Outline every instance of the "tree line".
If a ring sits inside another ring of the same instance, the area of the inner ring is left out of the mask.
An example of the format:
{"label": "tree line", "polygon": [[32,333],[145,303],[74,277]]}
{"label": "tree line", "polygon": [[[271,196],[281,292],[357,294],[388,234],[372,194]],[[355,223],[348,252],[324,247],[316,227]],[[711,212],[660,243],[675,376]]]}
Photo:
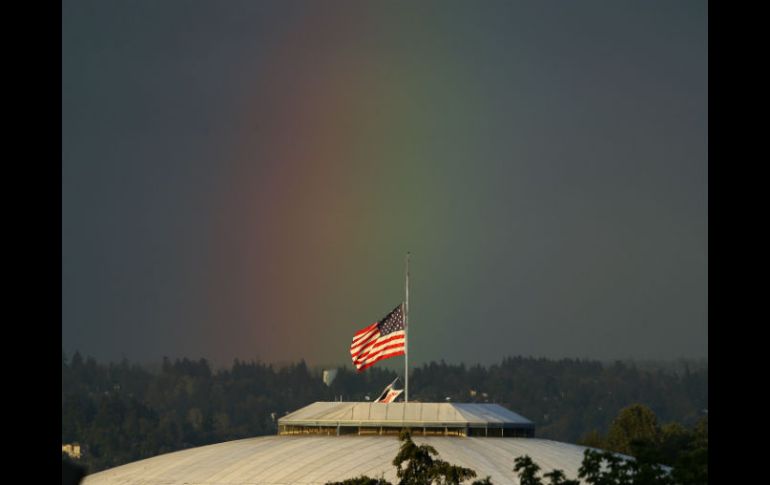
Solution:
{"label": "tree line", "polygon": [[[393,370],[373,367],[360,375],[348,367],[340,367],[330,387],[321,382],[321,369],[310,369],[304,361],[280,366],[255,361],[247,362],[235,360],[229,368],[214,370],[205,359],[165,359],[157,371],[127,360],[102,364],[77,352],[70,357],[62,353],[62,443],[80,443],[84,452],[80,462],[90,473],[175,450],[230,440],[277,433],[277,419],[314,401],[332,401],[341,396],[347,401],[362,401],[375,396],[397,376]],[[412,369],[410,376],[410,401],[496,402],[536,422],[538,437],[570,442],[604,440],[618,411],[633,403],[643,403],[664,423],[676,422],[685,429],[693,426],[704,416],[708,406],[707,366],[692,367],[684,364],[677,370],[646,368],[619,362],[609,365],[595,361],[564,359],[558,360],[512,357],[492,366],[469,366],[433,362]],[[676,435],[682,429],[666,428],[668,434]]]}

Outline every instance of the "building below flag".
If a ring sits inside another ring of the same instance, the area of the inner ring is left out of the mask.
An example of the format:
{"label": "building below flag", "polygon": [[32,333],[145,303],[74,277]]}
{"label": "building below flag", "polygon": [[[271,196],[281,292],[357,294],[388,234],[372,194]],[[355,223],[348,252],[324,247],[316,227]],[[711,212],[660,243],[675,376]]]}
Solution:
{"label": "building below flag", "polygon": [[360,330],[354,335],[350,349],[352,361],[359,373],[381,360],[405,354],[405,329],[403,304],[400,304],[383,319]]}

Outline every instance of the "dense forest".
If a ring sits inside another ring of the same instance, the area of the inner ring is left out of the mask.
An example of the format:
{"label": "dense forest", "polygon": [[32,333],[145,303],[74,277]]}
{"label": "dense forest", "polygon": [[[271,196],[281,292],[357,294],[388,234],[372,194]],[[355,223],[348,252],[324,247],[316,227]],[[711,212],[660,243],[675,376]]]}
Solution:
{"label": "dense forest", "polygon": [[[323,383],[320,369],[311,369],[303,362],[280,366],[258,362],[235,361],[228,369],[213,370],[207,360],[164,360],[157,372],[126,360],[119,363],[100,363],[76,353],[70,357],[62,353],[62,443],[80,443],[85,452],[80,462],[93,472],[162,453],[217,442],[275,433],[277,418],[315,401],[342,398],[347,401],[361,401],[376,395],[397,376],[393,370],[372,368],[361,374],[342,366],[330,387]],[[413,369],[410,375],[410,401],[496,402],[536,422],[538,437],[570,442],[592,442],[607,433],[619,410],[637,402],[650,408],[661,423],[678,423],[690,429],[708,413],[708,365],[642,365],[566,359],[558,360],[512,357],[492,366],[469,366],[433,362]]]}

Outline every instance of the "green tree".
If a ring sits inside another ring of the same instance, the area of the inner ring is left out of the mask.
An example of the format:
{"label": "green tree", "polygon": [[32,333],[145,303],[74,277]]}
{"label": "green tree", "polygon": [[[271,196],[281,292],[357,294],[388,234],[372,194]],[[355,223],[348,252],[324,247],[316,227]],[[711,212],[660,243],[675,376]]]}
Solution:
{"label": "green tree", "polygon": [[633,459],[627,459],[608,451],[596,451],[588,449],[584,455],[584,459],[579,470],[578,477],[584,480],[588,485],[671,485],[675,484],[669,471],[656,464],[647,463]]}
{"label": "green tree", "polygon": [[[402,430],[399,436],[401,443],[399,451],[392,463],[397,467],[398,485],[460,485],[463,481],[476,477],[476,471],[452,464],[437,458],[438,452],[430,445],[415,445],[408,430]],[[376,479],[366,476],[361,476],[340,482],[329,482],[325,485],[392,485],[383,478]],[[485,479],[475,481],[470,485],[493,485],[487,476]]]}
{"label": "green tree", "polygon": [[488,476],[483,479],[476,480],[471,483],[471,485],[494,485],[491,481],[490,476]]}
{"label": "green tree", "polygon": [[542,485],[542,482],[537,475],[540,470],[540,466],[535,463],[527,454],[516,458],[514,462],[514,470],[519,476],[520,485]]}
{"label": "green tree", "polygon": [[691,435],[690,441],[677,457],[674,465],[673,476],[677,482],[683,485],[706,485],[708,482],[708,418],[704,416],[696,425]]}
{"label": "green tree", "polygon": [[607,437],[607,446],[610,450],[620,453],[635,456],[639,451],[646,450],[659,444],[659,432],[656,415],[650,408],[641,404],[634,404],[622,409],[611,425]]}
{"label": "green tree", "polygon": [[562,470],[555,469],[550,472],[544,474],[544,477],[549,479],[548,485],[580,485],[579,480],[568,480]]}
{"label": "green tree", "polygon": [[[519,476],[519,481],[520,485],[543,485],[541,478],[537,475],[541,468],[527,455],[517,457],[514,461],[514,470]],[[544,474],[543,477],[549,480],[547,485],[579,485],[579,481],[575,480],[568,480],[562,470],[555,469],[550,472]]]}
{"label": "green tree", "polygon": [[442,460],[432,458],[439,454],[431,445],[415,445],[408,430],[403,430],[398,437],[402,443],[398,455],[394,458],[393,463],[397,468],[397,476],[400,480],[398,485],[425,485],[429,484],[448,485],[459,485],[462,481],[476,477],[476,472],[470,469],[450,464]]}
{"label": "green tree", "polygon": [[450,464],[437,458],[433,463],[433,469],[431,475],[432,480],[439,485],[459,485],[465,480],[476,477],[476,472],[470,469],[455,465]]}
{"label": "green tree", "polygon": [[679,423],[670,423],[660,427],[660,434],[657,461],[666,465],[673,466],[682,450],[686,449],[689,445],[693,438],[693,433]]}
{"label": "green tree", "polygon": [[372,478],[365,476],[361,476],[356,478],[348,479],[343,481],[333,482],[327,482],[327,485],[393,485],[387,481],[383,478]]}
{"label": "green tree", "polygon": [[607,448],[606,439],[600,434],[598,430],[593,429],[578,440],[578,444],[583,446],[604,449],[602,448]]}

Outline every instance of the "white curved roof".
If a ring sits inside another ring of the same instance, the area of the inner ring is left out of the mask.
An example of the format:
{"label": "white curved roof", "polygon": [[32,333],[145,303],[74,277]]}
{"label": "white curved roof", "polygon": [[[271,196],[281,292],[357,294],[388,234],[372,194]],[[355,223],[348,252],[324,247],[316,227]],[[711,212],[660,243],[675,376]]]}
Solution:
{"label": "white curved roof", "polygon": [[[265,436],[221,443],[166,454],[128,464],[87,476],[82,483],[86,485],[125,485],[302,484],[323,484],[329,481],[338,481],[364,474],[373,477],[380,477],[397,484],[396,469],[391,463],[401,445],[396,436]],[[489,475],[495,485],[519,484],[517,475],[512,471],[515,457],[528,454],[546,473],[555,468],[563,470],[568,478],[576,478],[586,447],[536,438],[497,438],[427,437],[415,436],[414,441],[418,444],[428,444],[435,447],[442,459],[454,464],[475,469],[479,479]]]}
{"label": "white curved roof", "polygon": [[486,426],[509,427],[533,427],[534,423],[520,415],[496,404],[411,402],[380,403],[368,402],[315,402],[277,420],[280,425],[326,426],[331,425],[372,426],[390,426],[394,427],[413,426],[445,426],[482,427]]}

